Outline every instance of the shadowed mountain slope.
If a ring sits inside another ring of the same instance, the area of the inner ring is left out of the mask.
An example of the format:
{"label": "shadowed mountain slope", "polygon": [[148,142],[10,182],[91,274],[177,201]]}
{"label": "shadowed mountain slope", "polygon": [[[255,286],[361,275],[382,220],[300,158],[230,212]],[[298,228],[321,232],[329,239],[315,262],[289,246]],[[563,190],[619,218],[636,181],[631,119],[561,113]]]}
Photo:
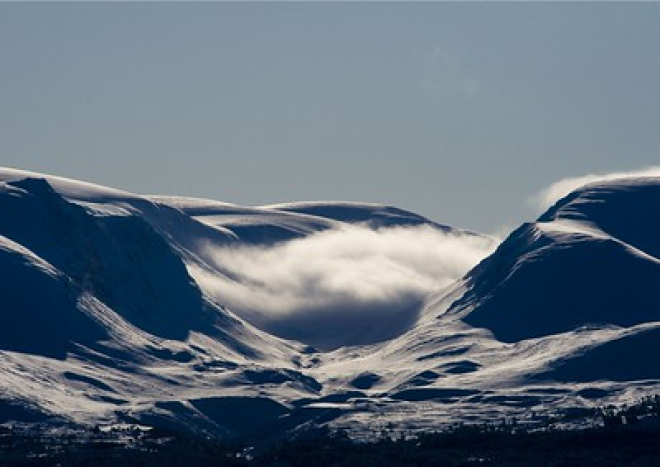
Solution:
{"label": "shadowed mountain slope", "polygon": [[660,262],[655,256],[660,249],[660,180],[648,179],[588,186],[561,200],[534,224],[525,224],[510,235],[493,254],[468,274],[466,293],[452,305],[450,313],[466,313],[465,323],[491,330],[498,339],[511,342],[567,331],[583,325],[604,324],[627,326],[660,320],[660,301],[656,288],[660,281]]}
{"label": "shadowed mountain slope", "polygon": [[187,272],[185,266],[166,243],[142,218],[132,215],[94,215],[83,208],[64,200],[44,179],[25,179],[5,184],[0,196],[0,233],[24,246],[54,267],[69,279],[71,294],[86,292],[95,296],[135,326],[160,337],[183,340],[191,329],[201,329],[203,325],[201,293]]}

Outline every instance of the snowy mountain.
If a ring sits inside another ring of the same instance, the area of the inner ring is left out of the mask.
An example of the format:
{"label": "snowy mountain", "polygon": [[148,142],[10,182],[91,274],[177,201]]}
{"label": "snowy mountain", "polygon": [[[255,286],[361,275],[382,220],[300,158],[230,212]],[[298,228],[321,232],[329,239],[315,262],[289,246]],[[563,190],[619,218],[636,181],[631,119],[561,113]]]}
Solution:
{"label": "snowy mountain", "polygon": [[443,423],[481,421],[513,416],[532,423],[537,413],[630,400],[659,386],[660,368],[652,357],[659,349],[660,318],[655,284],[659,283],[660,178],[628,178],[587,185],[569,194],[534,222],[519,227],[500,244],[491,238],[442,225],[401,209],[366,203],[314,202],[245,207],[209,200],[164,196],[142,196],[58,177],[0,168],[0,423],[35,422],[93,426],[126,421],[222,437],[279,435],[318,424],[345,428],[362,437],[388,426],[410,431],[436,428]]}
{"label": "snowy mountain", "polygon": [[[517,403],[505,394],[517,393],[523,406],[532,407],[564,403],[570,394],[570,404],[584,403],[582,394],[591,394],[594,387],[602,397],[634,393],[638,383],[654,386],[659,374],[656,362],[651,358],[658,344],[657,333],[660,324],[656,286],[660,277],[660,264],[657,257],[658,214],[660,179],[617,180],[583,187],[561,200],[535,222],[519,227],[489,256],[447,291],[430,297],[418,326],[388,345],[387,353],[404,359],[407,366],[416,369],[405,378],[416,383],[423,374],[425,388],[446,387],[450,379],[458,387],[475,390],[483,401],[483,393],[505,392],[494,397],[504,404]],[[447,376],[459,372],[460,377]]]}
{"label": "snowy mountain", "polygon": [[489,328],[499,340],[512,341],[566,331],[588,324],[607,324],[625,326],[660,320],[656,287],[660,280],[660,263],[656,256],[660,251],[657,235],[660,230],[660,184],[655,180],[633,179],[581,188],[560,201],[533,224],[524,225],[513,233],[496,252],[468,276],[469,292],[452,306],[454,310],[469,309],[466,323]]}

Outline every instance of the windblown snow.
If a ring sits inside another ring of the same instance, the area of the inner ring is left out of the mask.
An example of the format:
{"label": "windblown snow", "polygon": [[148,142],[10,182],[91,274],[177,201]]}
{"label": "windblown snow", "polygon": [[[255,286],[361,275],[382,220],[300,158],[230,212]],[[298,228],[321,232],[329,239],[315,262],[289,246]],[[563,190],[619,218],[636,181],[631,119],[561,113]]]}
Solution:
{"label": "windblown snow", "polygon": [[74,424],[137,423],[220,436],[264,436],[321,424],[367,434],[389,424],[408,430],[434,429],[444,423],[479,421],[506,416],[525,417],[562,406],[578,406],[630,399],[660,381],[660,366],[647,356],[660,350],[660,317],[655,286],[660,280],[660,179],[654,175],[609,177],[573,189],[535,222],[522,225],[502,241],[443,225],[398,208],[367,203],[315,202],[246,207],[216,201],[168,196],[143,196],[54,176],[0,168],[0,391],[0,422],[64,422]]}

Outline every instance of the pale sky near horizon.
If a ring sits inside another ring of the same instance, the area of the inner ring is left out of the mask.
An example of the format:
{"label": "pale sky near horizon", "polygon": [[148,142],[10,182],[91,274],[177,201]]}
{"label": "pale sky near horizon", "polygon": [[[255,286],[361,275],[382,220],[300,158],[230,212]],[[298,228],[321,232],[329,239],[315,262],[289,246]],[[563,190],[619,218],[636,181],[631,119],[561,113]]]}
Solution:
{"label": "pale sky near horizon", "polygon": [[34,4],[4,3],[0,5],[0,165],[76,178],[136,192],[206,197],[244,205],[303,200],[345,200],[383,202],[414,211],[443,223],[489,233],[531,218],[530,197],[558,179],[591,173],[629,170],[658,164],[660,141],[660,4],[569,3],[157,3],[44,3]]}

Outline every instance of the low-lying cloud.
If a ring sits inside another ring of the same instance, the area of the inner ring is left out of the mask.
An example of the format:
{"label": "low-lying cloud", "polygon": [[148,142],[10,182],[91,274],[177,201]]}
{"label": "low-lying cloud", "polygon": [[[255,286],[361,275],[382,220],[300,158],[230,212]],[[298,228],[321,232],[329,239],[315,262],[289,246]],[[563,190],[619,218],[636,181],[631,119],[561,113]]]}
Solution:
{"label": "low-lying cloud", "polygon": [[547,187],[531,198],[531,203],[541,212],[545,211],[559,200],[567,195],[574,190],[590,183],[629,178],[660,177],[660,167],[655,166],[635,171],[617,172],[602,174],[590,174],[582,176],[562,179]]}
{"label": "low-lying cloud", "polygon": [[414,324],[423,299],[432,292],[460,278],[497,246],[495,241],[484,237],[446,234],[430,226],[389,228],[376,230],[357,226],[347,226],[268,247],[243,246],[235,248],[207,248],[204,252],[207,261],[224,274],[204,273],[200,270],[191,271],[204,291],[256,326],[282,337],[296,339],[326,349],[347,345],[371,343],[396,336]]}

